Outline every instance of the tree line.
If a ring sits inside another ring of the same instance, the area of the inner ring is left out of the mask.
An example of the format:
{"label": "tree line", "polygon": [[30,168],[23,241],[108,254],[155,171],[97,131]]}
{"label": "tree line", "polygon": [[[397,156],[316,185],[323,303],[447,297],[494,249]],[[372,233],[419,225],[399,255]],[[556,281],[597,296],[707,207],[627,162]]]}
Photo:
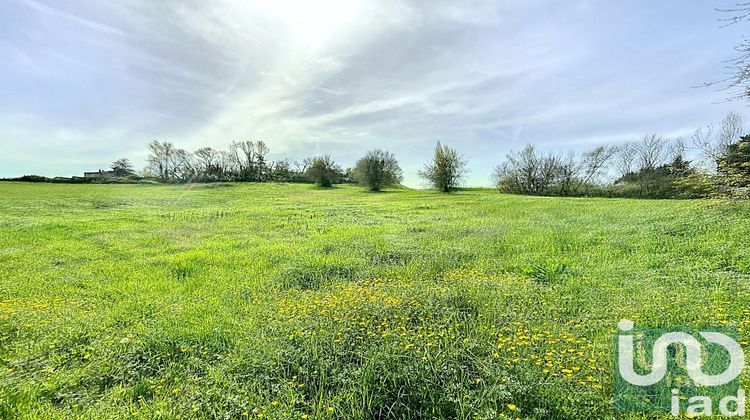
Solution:
{"label": "tree line", "polygon": [[[637,140],[614,146],[598,146],[586,151],[556,153],[542,152],[531,144],[518,151],[508,153],[504,162],[496,166],[491,176],[494,186],[501,192],[526,195],[632,197],[649,198],[694,198],[716,196],[746,197],[750,194],[750,135],[744,135],[743,121],[738,114],[729,113],[716,130],[711,126],[696,130],[687,145],[682,139],[670,139],[657,134],[648,134]],[[286,182],[311,182],[321,187],[328,187],[337,183],[359,183],[374,191],[399,185],[404,177],[396,157],[392,153],[378,149],[367,152],[352,168],[344,169],[326,154],[293,162],[289,160],[271,161],[267,159],[269,148],[263,141],[234,142],[224,151],[208,148],[201,148],[191,153],[165,142],[154,141],[149,146],[148,166],[142,175],[155,178],[162,182],[211,182],[215,181]],[[467,161],[454,149],[438,142],[431,158],[417,174],[438,191],[448,192],[460,186],[466,172]],[[114,163],[112,169],[119,174],[133,170]],[[688,160],[688,152],[697,152],[697,160]]]}
{"label": "tree line", "polygon": [[[541,152],[531,144],[518,151],[508,153],[504,162],[495,167],[491,176],[494,186],[501,192],[526,195],[630,197],[651,198],[693,198],[717,196],[747,198],[750,194],[750,135],[745,135],[743,122],[739,114],[729,113],[716,130],[711,126],[696,130],[688,145],[681,139],[669,139],[657,134],[644,135],[641,139],[614,146],[598,146],[586,151],[558,153]],[[111,166],[115,180],[74,178],[52,179],[36,176],[24,176],[15,180],[46,182],[117,182],[137,180],[149,180],[170,183],[239,181],[250,182],[308,182],[324,188],[340,183],[359,183],[373,192],[400,185],[404,173],[392,152],[377,149],[366,152],[353,167],[344,169],[328,155],[315,156],[296,161],[286,159],[273,161],[268,159],[269,147],[262,141],[232,142],[226,150],[204,147],[190,152],[163,141],[153,140],[148,147],[147,166],[138,174],[128,159],[117,159]],[[449,192],[459,187],[466,173],[467,161],[458,151],[438,142],[431,158],[417,174],[438,191]],[[696,152],[698,160],[692,161],[687,158],[688,151]]]}
{"label": "tree line", "polygon": [[[645,135],[639,140],[615,146],[600,146],[584,152],[550,153],[539,152],[532,144],[519,151],[508,153],[505,161],[494,169],[493,180],[496,187],[503,192],[529,195],[633,197],[648,198],[695,198],[717,196],[727,196],[741,198],[750,196],[750,135],[743,135],[744,131],[742,119],[738,114],[730,113],[722,121],[717,131],[711,126],[696,130],[688,145],[681,139],[669,139],[657,134]],[[687,151],[697,152],[697,161],[687,160]]]}
{"label": "tree line", "polygon": [[[400,185],[403,179],[403,172],[395,156],[390,152],[377,149],[369,151],[357,161],[353,168],[344,169],[328,155],[305,158],[300,161],[283,160],[273,161],[268,160],[269,147],[262,141],[232,142],[227,150],[219,150],[208,147],[200,148],[192,152],[175,147],[172,143],[156,141],[150,142],[146,168],[138,174],[128,159],[118,159],[110,167],[116,177],[154,179],[159,181],[176,183],[191,182],[243,181],[248,182],[309,182],[321,187],[328,187],[340,183],[358,183],[373,191]],[[447,192],[459,186],[465,172],[466,162],[456,150],[438,143],[432,160],[425,164],[419,175],[437,189]]]}

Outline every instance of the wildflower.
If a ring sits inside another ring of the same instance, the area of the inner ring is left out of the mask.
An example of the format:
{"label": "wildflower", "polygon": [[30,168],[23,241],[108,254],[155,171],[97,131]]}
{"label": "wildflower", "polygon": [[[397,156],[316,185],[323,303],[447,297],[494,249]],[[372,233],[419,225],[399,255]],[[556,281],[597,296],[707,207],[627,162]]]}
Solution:
{"label": "wildflower", "polygon": [[518,407],[514,404],[507,404],[507,408],[512,411],[515,411],[517,408]]}

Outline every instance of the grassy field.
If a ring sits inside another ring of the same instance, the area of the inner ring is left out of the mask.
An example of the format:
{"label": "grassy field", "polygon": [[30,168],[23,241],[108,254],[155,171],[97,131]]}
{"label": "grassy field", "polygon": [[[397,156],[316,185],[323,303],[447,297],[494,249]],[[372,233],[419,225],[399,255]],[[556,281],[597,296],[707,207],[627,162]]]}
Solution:
{"label": "grassy field", "polygon": [[650,326],[728,325],[737,327],[743,341],[750,337],[750,202],[535,198],[502,195],[490,190],[468,190],[449,195],[408,189],[371,194],[349,185],[322,191],[309,185],[221,184],[178,186],[140,185],[64,185],[0,183],[0,417],[56,418],[193,417],[339,418],[344,417],[572,418],[612,416],[613,331],[622,317]]}

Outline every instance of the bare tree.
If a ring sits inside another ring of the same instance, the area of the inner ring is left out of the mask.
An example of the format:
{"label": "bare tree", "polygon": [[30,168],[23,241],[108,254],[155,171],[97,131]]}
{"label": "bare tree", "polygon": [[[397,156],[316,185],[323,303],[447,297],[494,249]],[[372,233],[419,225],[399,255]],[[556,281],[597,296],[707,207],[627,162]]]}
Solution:
{"label": "bare tree", "polygon": [[209,179],[221,179],[224,175],[224,168],[222,156],[222,153],[209,147],[205,147],[199,149],[194,152],[195,168],[196,175],[202,178]]}
{"label": "bare tree", "polygon": [[[726,77],[711,82],[703,83],[707,87],[715,85],[721,86],[719,90],[727,92],[726,101],[750,99],[750,39],[745,38],[734,48],[738,55],[726,63]],[[734,8],[716,9],[720,12],[724,13],[729,16],[720,20],[726,23],[721,27],[724,27],[745,22],[750,16],[750,3],[747,2],[737,3]]]}
{"label": "bare tree", "polygon": [[713,128],[712,124],[707,126],[696,129],[691,137],[691,141],[694,147],[700,151],[706,158],[710,159],[714,159],[713,142]]}
{"label": "bare tree", "polygon": [[572,188],[580,170],[574,154],[569,154],[566,160],[556,155],[551,154],[543,155],[537,153],[533,145],[528,144],[521,151],[508,153],[505,162],[494,169],[493,178],[498,189],[507,192],[534,195],[547,194],[555,184],[566,190]]}
{"label": "bare tree", "polygon": [[154,140],[149,145],[149,155],[147,159],[149,167],[152,173],[160,179],[170,181],[174,176],[174,155],[175,149],[172,143]]}
{"label": "bare tree", "polygon": [[270,179],[277,182],[288,182],[294,180],[295,173],[288,158],[283,160],[273,161],[269,166]]}
{"label": "bare tree", "polygon": [[558,160],[559,164],[556,172],[557,182],[556,180],[561,195],[571,195],[578,189],[581,183],[580,174],[583,167],[576,153],[571,151],[564,157],[559,157]]}
{"label": "bare tree", "polygon": [[267,162],[267,154],[270,152],[268,146],[262,141],[243,141],[239,142],[234,142],[230,145],[228,155],[232,161],[232,166],[236,168],[237,176],[240,180],[251,181],[262,181],[266,180],[270,171]]}
{"label": "bare tree", "polygon": [[639,166],[638,170],[652,170],[664,163],[668,154],[668,143],[662,136],[655,134],[645,135],[639,142],[634,143],[637,161]]}
{"label": "bare tree", "polygon": [[300,161],[295,161],[294,164],[297,172],[300,173],[305,173],[312,163],[312,158],[307,157],[309,158],[305,158]]}
{"label": "bare tree", "polygon": [[225,150],[220,152],[220,156],[221,164],[224,173],[227,180],[237,180],[238,168],[234,153],[231,151],[231,145],[229,150]]}
{"label": "bare tree", "polygon": [[172,155],[172,164],[173,171],[172,180],[186,182],[193,180],[193,179],[196,174],[196,167],[193,154],[183,149],[175,149]]}
{"label": "bare tree", "polygon": [[197,169],[201,171],[208,172],[217,165],[220,158],[220,153],[217,151],[209,147],[204,147],[195,151],[194,153],[197,165]]}
{"label": "bare tree", "polygon": [[619,176],[622,177],[635,172],[635,164],[637,153],[634,143],[630,142],[622,145],[617,148],[614,163],[616,169]]}
{"label": "bare tree", "polygon": [[582,189],[586,189],[591,185],[600,182],[600,180],[606,172],[610,163],[617,152],[617,148],[608,146],[600,146],[582,154],[581,161],[579,165],[580,169],[579,181],[576,193],[580,193]]}
{"label": "bare tree", "polygon": [[704,128],[697,129],[691,138],[693,146],[700,151],[703,158],[711,163],[712,169],[716,169],[719,162],[726,153],[730,146],[738,142],[745,130],[743,121],[740,115],[736,113],[730,113],[725,116],[721,123],[718,133],[714,133],[713,126],[710,125]]}
{"label": "bare tree", "polygon": [[254,164],[255,173],[254,180],[257,181],[265,181],[268,175],[268,169],[266,161],[266,157],[269,152],[268,146],[262,141],[258,141],[255,143]]}
{"label": "bare tree", "polygon": [[742,118],[738,113],[729,112],[722,121],[721,124],[718,141],[719,146],[725,150],[732,144],[736,143],[744,133],[744,126]]}
{"label": "bare tree", "polygon": [[241,143],[233,141],[229,147],[228,157],[232,160],[233,164],[232,165],[235,169],[238,175],[244,172],[246,165],[246,160],[243,152]]}

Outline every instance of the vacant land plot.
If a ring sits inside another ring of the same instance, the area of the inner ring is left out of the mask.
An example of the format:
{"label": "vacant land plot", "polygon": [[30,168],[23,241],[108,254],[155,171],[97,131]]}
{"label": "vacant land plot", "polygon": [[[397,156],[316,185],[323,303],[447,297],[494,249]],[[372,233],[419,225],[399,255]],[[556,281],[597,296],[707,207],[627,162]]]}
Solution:
{"label": "vacant land plot", "polygon": [[221,184],[178,186],[124,185],[60,185],[1,183],[0,188],[0,417],[89,418],[132,417],[268,417],[272,418],[399,417],[610,417],[612,412],[613,331],[623,317],[645,325],[732,325],[746,342],[750,332],[750,204],[717,201],[653,201],[598,199],[524,198],[479,189],[448,194],[406,190],[369,194],[351,186],[322,190],[307,185]]}

